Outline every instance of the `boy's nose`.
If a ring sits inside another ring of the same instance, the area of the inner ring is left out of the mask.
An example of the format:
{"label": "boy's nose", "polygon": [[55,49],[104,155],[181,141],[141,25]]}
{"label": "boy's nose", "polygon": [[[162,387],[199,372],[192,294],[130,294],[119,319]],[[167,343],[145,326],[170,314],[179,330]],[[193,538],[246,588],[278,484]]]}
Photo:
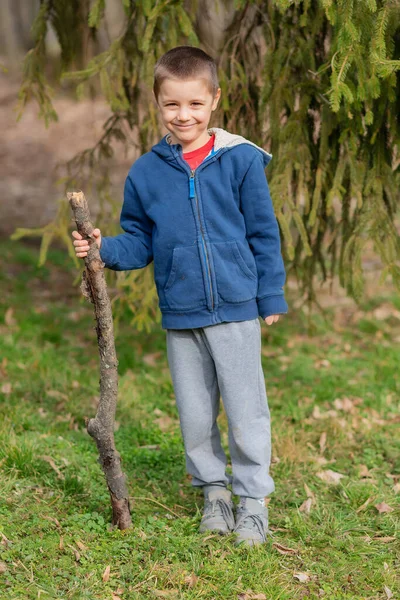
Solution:
{"label": "boy's nose", "polygon": [[186,121],[190,119],[187,108],[180,108],[179,112],[178,113],[178,120],[181,121]]}

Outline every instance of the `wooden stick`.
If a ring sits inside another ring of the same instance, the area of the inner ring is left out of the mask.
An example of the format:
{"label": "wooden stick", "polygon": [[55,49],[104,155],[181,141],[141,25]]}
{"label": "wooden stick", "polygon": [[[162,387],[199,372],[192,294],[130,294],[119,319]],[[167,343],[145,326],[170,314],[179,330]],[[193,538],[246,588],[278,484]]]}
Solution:
{"label": "wooden stick", "polygon": [[115,447],[114,436],[114,423],[117,399],[118,385],[117,359],[114,338],[112,311],[104,275],[104,264],[101,259],[97,244],[92,237],[93,226],[91,222],[88,205],[83,192],[68,192],[67,197],[71,206],[79,233],[89,241],[90,248],[85,259],[85,268],[81,288],[83,293],[94,305],[98,343],[100,358],[100,398],[95,417],[86,421],[87,432],[95,439],[99,453],[99,460],[105,475],[110,494],[113,514],[112,523],[121,529],[126,529],[132,525],[130,511],[129,498],[125,476],[122,471],[120,456]]}

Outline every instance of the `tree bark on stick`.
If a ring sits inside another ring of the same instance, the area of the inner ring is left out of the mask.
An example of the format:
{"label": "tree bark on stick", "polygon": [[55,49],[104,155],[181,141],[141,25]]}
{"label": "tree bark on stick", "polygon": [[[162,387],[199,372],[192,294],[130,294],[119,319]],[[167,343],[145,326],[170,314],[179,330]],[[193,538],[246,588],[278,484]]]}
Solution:
{"label": "tree bark on stick", "polygon": [[104,272],[104,264],[101,259],[98,247],[92,236],[93,226],[91,222],[88,205],[83,192],[68,192],[67,196],[73,212],[78,231],[84,238],[89,240],[90,249],[85,260],[85,268],[81,288],[83,293],[94,305],[97,335],[100,358],[100,397],[96,416],[88,420],[86,424],[88,433],[95,439],[99,453],[99,460],[105,475],[110,494],[113,515],[112,524],[124,530],[132,525],[131,520],[129,498],[125,476],[121,468],[120,456],[116,449],[114,439],[114,423],[117,399],[118,385],[117,359],[115,347],[111,304],[108,296]]}

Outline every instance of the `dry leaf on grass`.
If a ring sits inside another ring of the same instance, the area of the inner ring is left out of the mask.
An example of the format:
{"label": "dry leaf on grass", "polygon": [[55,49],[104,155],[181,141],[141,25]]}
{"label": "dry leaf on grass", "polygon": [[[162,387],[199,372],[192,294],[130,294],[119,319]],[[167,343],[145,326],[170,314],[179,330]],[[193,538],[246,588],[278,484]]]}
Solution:
{"label": "dry leaf on grass", "polygon": [[396,494],[399,493],[400,493],[400,482],[394,485],[393,490]]}
{"label": "dry leaf on grass", "polygon": [[178,592],[175,590],[152,590],[153,592],[157,597],[166,598],[176,597]]}
{"label": "dry leaf on grass", "polygon": [[108,582],[108,581],[110,577],[111,566],[109,565],[107,565],[103,573],[102,578],[103,582]]}
{"label": "dry leaf on grass", "polygon": [[5,573],[7,569],[7,566],[4,562],[0,562],[0,574]]}
{"label": "dry leaf on grass", "polygon": [[153,367],[157,366],[157,360],[162,356],[162,352],[161,351],[157,351],[157,352],[147,354],[142,357],[143,362],[147,365]]}
{"label": "dry leaf on grass", "polygon": [[267,600],[266,596],[262,593],[255,593],[250,590],[247,590],[247,591],[238,595],[238,600]]}
{"label": "dry leaf on grass", "polygon": [[77,311],[72,311],[67,314],[68,321],[69,320],[76,323],[77,322],[80,320],[81,316],[81,314]]}
{"label": "dry leaf on grass", "polygon": [[389,587],[388,588],[385,584],[384,589],[386,596],[386,598],[389,599],[393,598],[393,594]]}
{"label": "dry leaf on grass", "polygon": [[61,528],[61,524],[55,517],[47,516],[42,517],[44,518],[55,523],[55,525],[59,528]]}
{"label": "dry leaf on grass", "polygon": [[283,363],[285,363],[287,364],[292,362],[292,358],[290,356],[282,355],[278,357],[278,360]]}
{"label": "dry leaf on grass", "polygon": [[52,398],[65,400],[68,401],[69,399],[68,395],[65,394],[57,390],[48,390],[47,392],[46,390],[46,395]]}
{"label": "dry leaf on grass", "polygon": [[337,484],[339,483],[341,478],[345,477],[345,475],[328,469],[328,470],[318,472],[316,475],[318,477],[323,481],[329,484]]}
{"label": "dry leaf on grass", "polygon": [[312,418],[316,419],[320,419],[321,418],[321,414],[319,406],[314,406],[312,413]]}
{"label": "dry leaf on grass", "polygon": [[154,422],[159,428],[162,432],[165,432],[172,428],[176,423],[176,421],[167,415],[158,418],[154,420]]}
{"label": "dry leaf on grass", "polygon": [[112,593],[112,600],[122,600],[120,596],[113,592]]}
{"label": "dry leaf on grass", "polygon": [[11,306],[10,308],[8,308],[5,314],[4,321],[7,326],[12,327],[16,325],[17,323],[14,317],[14,310]]}
{"label": "dry leaf on grass", "polygon": [[374,536],[373,539],[375,541],[383,542],[384,543],[388,543],[397,539],[395,536],[386,536],[380,537],[378,536]]}
{"label": "dry leaf on grass", "polygon": [[359,465],[359,476],[362,478],[368,478],[372,477],[372,475],[369,470],[367,466],[362,464],[363,465]]}
{"label": "dry leaf on grass", "polygon": [[316,457],[311,456],[310,459],[311,461],[316,463],[317,464],[322,466],[327,464],[334,463],[335,461],[335,459],[329,461],[323,456],[314,456]]}
{"label": "dry leaf on grass", "polygon": [[315,361],[314,366],[316,369],[325,368],[330,368],[331,364],[329,360],[326,359],[323,359]]}
{"label": "dry leaf on grass", "polygon": [[87,550],[88,548],[80,541],[76,541],[76,545],[82,550]]}
{"label": "dry leaf on grass", "polygon": [[394,509],[384,502],[383,502],[376,505],[375,506],[379,513],[385,513],[392,512]]}
{"label": "dry leaf on grass", "polygon": [[304,487],[307,497],[308,498],[312,498],[315,502],[316,498],[314,492],[310,489],[306,483],[304,483]]}
{"label": "dry leaf on grass", "polygon": [[380,307],[375,308],[372,312],[373,315],[376,320],[380,321],[385,320],[390,317],[395,316],[397,312],[394,307],[394,306],[387,303],[383,303]]}
{"label": "dry leaf on grass", "polygon": [[1,388],[1,392],[6,395],[10,394],[12,391],[12,384],[9,382],[7,382],[3,384]]}
{"label": "dry leaf on grass", "polygon": [[313,499],[310,497],[303,502],[299,508],[299,511],[304,513],[306,514],[310,514],[311,508],[313,503]]}
{"label": "dry leaf on grass", "polygon": [[0,364],[0,378],[5,378],[7,375],[7,369],[8,359],[5,357],[4,356]]}
{"label": "dry leaf on grass", "polygon": [[11,544],[11,542],[2,532],[1,535],[1,543],[4,547],[8,548]]}
{"label": "dry leaf on grass", "polygon": [[336,417],[338,412],[332,409],[327,411],[323,413],[322,414],[318,405],[316,406],[315,406],[312,413],[312,417],[317,420],[321,419],[325,419],[331,417]]}
{"label": "dry leaf on grass", "polygon": [[297,554],[297,551],[293,549],[286,547],[278,543],[273,543],[273,547],[281,554],[286,555],[293,555]]}
{"label": "dry leaf on grass", "polygon": [[353,401],[347,397],[345,397],[341,399],[340,398],[336,398],[333,403],[333,404],[337,410],[341,410],[345,412],[353,412],[354,410],[354,401]]}
{"label": "dry leaf on grass", "polygon": [[326,447],[327,433],[325,432],[323,432],[320,437],[319,444],[321,454],[322,453],[323,453]]}
{"label": "dry leaf on grass", "polygon": [[199,577],[193,573],[191,574],[186,576],[184,580],[186,584],[189,588],[192,588],[197,584]]}
{"label": "dry leaf on grass", "polygon": [[76,562],[79,562],[80,560],[80,555],[79,553],[72,545],[68,544],[68,547],[72,549],[74,553]]}
{"label": "dry leaf on grass", "polygon": [[299,582],[304,583],[308,581],[310,576],[305,573],[299,572],[296,573],[294,573],[293,577],[297,579],[298,579]]}

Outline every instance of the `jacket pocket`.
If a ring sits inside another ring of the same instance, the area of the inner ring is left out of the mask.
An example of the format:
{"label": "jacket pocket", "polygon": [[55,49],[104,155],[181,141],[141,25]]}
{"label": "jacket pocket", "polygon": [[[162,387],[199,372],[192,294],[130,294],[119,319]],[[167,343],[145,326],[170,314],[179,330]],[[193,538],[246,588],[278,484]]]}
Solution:
{"label": "jacket pocket", "polygon": [[173,251],[172,262],[169,275],[163,291],[167,305],[173,309],[189,309],[201,306],[206,303],[202,269],[199,253],[199,249],[197,245],[182,247],[175,247]]}
{"label": "jacket pocket", "polygon": [[[228,242],[214,243],[212,245],[218,292],[221,299],[231,303],[248,301],[256,297],[258,284],[255,261],[250,249],[245,253],[246,261],[242,254],[242,251],[237,242],[233,240]],[[254,269],[254,273],[251,269],[250,265]]]}

